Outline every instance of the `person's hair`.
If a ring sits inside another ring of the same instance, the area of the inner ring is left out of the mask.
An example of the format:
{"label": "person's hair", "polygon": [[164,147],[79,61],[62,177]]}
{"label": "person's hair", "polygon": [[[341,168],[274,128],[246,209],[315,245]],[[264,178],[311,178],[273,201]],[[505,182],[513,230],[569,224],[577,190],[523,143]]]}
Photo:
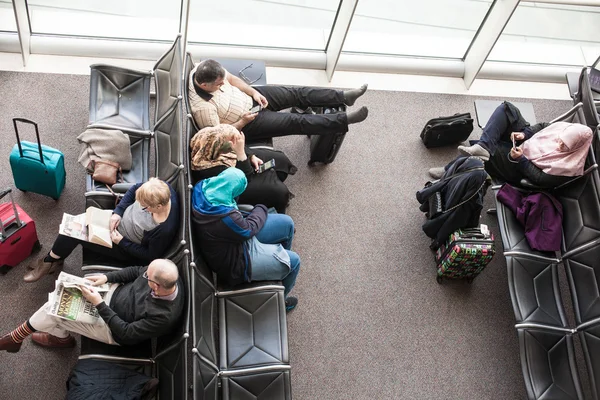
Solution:
{"label": "person's hair", "polygon": [[168,290],[173,288],[176,284],[178,280],[179,275],[177,265],[170,260],[166,259],[156,259],[150,263],[154,268],[154,274],[153,278],[161,287]]}
{"label": "person's hair", "polygon": [[207,83],[211,83],[215,82],[218,78],[225,78],[226,72],[219,62],[211,59],[207,59],[200,62],[197,67],[194,77],[197,84]]}
{"label": "person's hair", "polygon": [[139,187],[136,192],[135,197],[138,202],[150,207],[156,207],[160,205],[165,205],[170,201],[171,194],[169,186],[163,181],[157,178],[151,178]]}

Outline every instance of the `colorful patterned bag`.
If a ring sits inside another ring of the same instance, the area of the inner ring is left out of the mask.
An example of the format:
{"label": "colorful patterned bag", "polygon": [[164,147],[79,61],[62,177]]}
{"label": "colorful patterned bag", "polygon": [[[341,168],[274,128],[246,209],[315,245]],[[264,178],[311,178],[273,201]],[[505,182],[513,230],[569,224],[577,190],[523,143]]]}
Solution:
{"label": "colorful patterned bag", "polygon": [[482,224],[477,228],[460,229],[451,234],[447,242],[438,249],[435,254],[435,258],[437,265],[437,280],[440,284],[444,278],[453,279],[465,279],[470,283],[486,266],[492,259],[495,253],[494,238],[486,225]]}

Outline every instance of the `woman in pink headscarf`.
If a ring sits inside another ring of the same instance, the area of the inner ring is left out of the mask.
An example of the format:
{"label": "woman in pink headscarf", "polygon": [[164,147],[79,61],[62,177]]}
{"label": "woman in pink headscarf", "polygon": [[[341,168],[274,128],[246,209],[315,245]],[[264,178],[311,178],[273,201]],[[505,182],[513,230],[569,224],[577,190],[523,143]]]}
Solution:
{"label": "woman in pink headscarf", "polygon": [[[540,188],[553,188],[583,174],[585,161],[594,135],[589,127],[577,123],[557,122],[551,124],[544,122],[531,126],[525,121],[517,107],[507,101],[497,107],[484,128],[480,139],[470,146],[459,146],[458,151],[465,155],[479,157],[485,162],[485,170],[494,178],[516,185],[524,178]],[[435,168],[429,171],[432,176],[439,169]]]}
{"label": "woman in pink headscarf", "polygon": [[[558,183],[583,174],[585,161],[591,144],[593,135],[590,128],[582,124],[563,122],[555,122],[535,134],[518,146],[511,148],[509,155],[510,159],[515,160],[524,176],[535,185],[545,187],[553,187]],[[521,132],[513,132],[515,140],[523,140],[526,136]],[[564,179],[554,179],[559,176]]]}

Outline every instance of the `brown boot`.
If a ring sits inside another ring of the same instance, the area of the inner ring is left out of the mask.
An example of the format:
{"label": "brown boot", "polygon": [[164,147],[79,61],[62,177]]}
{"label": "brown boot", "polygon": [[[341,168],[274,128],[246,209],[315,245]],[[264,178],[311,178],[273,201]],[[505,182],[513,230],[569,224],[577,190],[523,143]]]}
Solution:
{"label": "brown boot", "polygon": [[0,350],[4,350],[11,353],[15,353],[19,351],[22,345],[22,343],[18,343],[14,341],[10,333],[5,335],[0,338]]}
{"label": "brown boot", "polygon": [[24,276],[24,281],[29,283],[38,281],[42,277],[49,274],[53,273],[60,269],[64,265],[64,260],[58,260],[51,262],[45,262],[44,257],[36,261],[32,262],[32,267],[30,271]]}
{"label": "brown boot", "polygon": [[68,348],[73,347],[77,344],[75,338],[71,335],[69,335],[65,338],[60,338],[50,334],[46,332],[36,332],[32,334],[32,341],[41,346],[47,347],[60,348]]}

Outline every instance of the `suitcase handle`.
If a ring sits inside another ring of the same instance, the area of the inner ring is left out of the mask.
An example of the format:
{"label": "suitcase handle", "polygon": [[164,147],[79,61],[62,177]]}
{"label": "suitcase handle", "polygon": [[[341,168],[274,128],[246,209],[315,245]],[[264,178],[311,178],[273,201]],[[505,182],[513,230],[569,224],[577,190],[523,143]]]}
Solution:
{"label": "suitcase handle", "polygon": [[0,193],[0,200],[6,196],[8,194],[12,192],[12,189],[10,188],[8,188],[6,189],[1,192]]}
{"label": "suitcase handle", "polygon": [[13,125],[15,130],[17,141],[18,149],[19,147],[20,157],[24,157],[20,139],[17,126],[17,122],[26,123],[34,125],[35,129],[38,146],[40,158],[41,163],[44,164],[41,142],[40,140],[38,126],[35,122],[25,118],[13,118]]}
{"label": "suitcase handle", "polygon": [[[18,227],[22,227],[22,222],[20,221],[14,200],[12,196],[12,190],[11,188],[7,188],[0,193],[0,199],[4,198],[8,193],[10,196],[11,201],[15,218]],[[4,226],[4,224],[1,218],[0,219],[0,237],[3,241],[5,237],[6,239],[6,234]]]}

